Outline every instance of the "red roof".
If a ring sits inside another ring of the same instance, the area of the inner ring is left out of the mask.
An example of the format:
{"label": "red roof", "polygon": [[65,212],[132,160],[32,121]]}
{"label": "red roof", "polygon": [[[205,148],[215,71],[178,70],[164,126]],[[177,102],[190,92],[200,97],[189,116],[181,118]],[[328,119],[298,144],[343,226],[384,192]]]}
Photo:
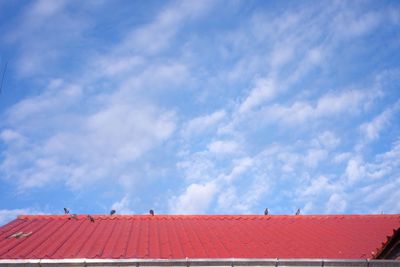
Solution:
{"label": "red roof", "polygon": [[113,259],[113,258],[162,259],[199,258],[328,258],[357,259],[372,258],[377,251],[400,226],[400,215],[310,215],[288,216],[220,215],[201,216],[181,215],[117,215],[111,216],[93,215],[94,223],[84,214],[72,219],[69,215],[56,216],[20,216],[15,220],[0,228],[0,259],[37,259],[86,258]]}

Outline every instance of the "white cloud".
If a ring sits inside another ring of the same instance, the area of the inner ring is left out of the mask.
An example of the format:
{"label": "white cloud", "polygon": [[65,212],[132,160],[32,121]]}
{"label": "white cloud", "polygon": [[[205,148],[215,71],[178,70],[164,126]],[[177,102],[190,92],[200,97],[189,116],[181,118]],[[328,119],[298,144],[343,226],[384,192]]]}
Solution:
{"label": "white cloud", "polygon": [[[140,158],[144,153],[170,137],[175,128],[175,116],[173,112],[158,107],[142,95],[156,87],[167,88],[176,81],[186,80],[186,66],[174,60],[153,63],[154,58],[149,61],[145,55],[159,53],[170,44],[170,40],[186,20],[191,20],[202,14],[212,3],[204,0],[200,3],[175,3],[163,9],[153,22],[135,29],[123,39],[121,43],[112,47],[108,53],[95,56],[89,60],[95,62],[92,69],[87,71],[83,83],[85,98],[77,98],[70,101],[56,90],[46,89],[44,94],[27,100],[16,105],[10,113],[10,122],[19,117],[21,124],[30,121],[46,129],[45,123],[39,120],[42,114],[48,120],[48,113],[56,121],[63,120],[61,125],[57,124],[48,135],[40,140],[40,146],[31,145],[28,149],[33,151],[25,160],[31,161],[31,157],[40,159],[33,161],[33,168],[25,170],[25,186],[41,186],[50,181],[52,177],[59,177],[73,187],[79,187],[105,177],[110,173],[114,176],[126,177],[117,170],[129,161],[132,169],[135,160]],[[12,173],[18,167],[14,163],[24,161],[12,157],[11,149],[2,168]],[[219,120],[225,115],[225,111],[218,111],[202,126],[209,127],[213,119]],[[80,110],[80,114],[67,114],[74,108]],[[93,92],[93,84],[102,86]],[[195,122],[188,127],[195,130],[197,126]],[[134,50],[140,50],[140,57],[135,55]],[[65,160],[70,164],[64,168]],[[83,107],[89,104],[89,110]],[[117,79],[113,79],[115,75],[119,75]],[[107,76],[105,82],[103,73]],[[56,107],[62,107],[61,111]]]}
{"label": "white cloud", "polygon": [[324,58],[327,53],[327,48],[324,49],[320,47],[315,47],[311,48],[306,48],[307,50],[305,53],[304,57],[300,60],[298,64],[291,74],[281,82],[285,85],[284,86],[289,88],[294,86],[297,83],[302,81],[307,74],[316,69],[323,63],[325,63]]}
{"label": "white cloud", "polygon": [[117,161],[123,162],[127,160],[133,160],[154,145],[152,143],[167,139],[172,133],[175,127],[175,122],[174,114],[170,112],[162,112],[155,107],[144,106],[135,105],[135,106],[119,104],[115,104],[94,114],[89,117],[86,122],[88,134],[87,141],[91,143],[92,149],[87,149],[88,152],[94,149],[94,148],[104,156],[107,155]]}
{"label": "white cloud", "polygon": [[364,164],[361,158],[357,157],[356,158],[352,158],[348,161],[346,169],[346,174],[350,183],[351,183],[355,182],[364,177],[365,177],[366,172]]}
{"label": "white cloud", "polygon": [[[254,160],[249,157],[234,159],[228,156],[229,161],[232,160],[229,164],[217,165],[213,160],[213,154],[207,151],[201,152],[195,153],[179,163],[178,167],[184,171],[184,177],[192,182],[181,195],[171,197],[169,201],[170,205],[170,211],[175,212],[193,213],[198,212],[203,213],[211,210],[216,211],[229,206],[231,210],[245,212],[249,212],[256,202],[255,198],[259,198],[268,188],[267,186],[262,186],[263,180],[258,181],[255,177],[249,176],[249,173],[253,171],[254,164]],[[259,188],[255,185],[253,185],[251,190],[246,191],[246,197],[244,196],[237,198],[234,192],[236,182],[242,181],[245,177],[249,177],[249,183],[252,184],[257,180]],[[211,207],[210,203],[214,201],[217,196],[220,196],[215,200],[219,203],[217,207]],[[207,200],[196,201],[202,193],[204,198],[210,198]],[[259,194],[256,193],[257,190],[261,190]],[[198,181],[195,183],[192,181]]]}
{"label": "white cloud", "polygon": [[266,119],[282,122],[286,124],[294,125],[321,118],[333,116],[344,113],[348,114],[357,113],[363,110],[365,106],[371,101],[372,101],[373,93],[366,91],[349,90],[334,94],[330,93],[321,96],[314,104],[306,102],[297,101],[288,106],[276,104],[266,108],[261,112]]}
{"label": "white cloud", "polygon": [[345,111],[350,113],[356,111],[365,104],[365,102],[369,100],[370,96],[370,92],[366,91],[356,90],[347,90],[338,94],[327,94],[318,99],[317,106],[316,104],[315,111],[317,116],[321,116],[334,114],[343,112]]}
{"label": "white cloud", "polygon": [[340,214],[345,212],[347,208],[348,204],[346,199],[343,195],[335,193],[330,196],[330,197],[327,204],[326,203],[326,208],[325,213],[330,214]]}
{"label": "white cloud", "polygon": [[73,9],[68,9],[72,2],[59,0],[52,1],[46,0],[42,0],[33,2],[25,7],[21,15],[16,21],[12,32],[5,36],[6,40],[14,45],[19,52],[15,60],[15,67],[19,76],[28,77],[35,75],[45,75],[53,70],[47,67],[63,58],[65,55],[64,51],[69,49],[70,40],[75,40],[79,42],[86,43],[83,34],[88,27],[88,21],[84,18],[74,13]]}
{"label": "white cloud", "polygon": [[393,176],[400,167],[400,142],[397,140],[392,146],[390,150],[384,153],[376,155],[374,161],[369,163],[365,165],[366,173],[367,177],[374,179],[381,179],[387,177]]}
{"label": "white cloud", "polygon": [[336,163],[340,163],[345,161],[347,162],[349,158],[350,158],[352,154],[349,152],[342,152],[344,153],[339,153],[334,156],[333,161]]}
{"label": "white cloud", "polygon": [[348,160],[345,172],[347,178],[350,184],[360,181],[360,179],[367,180],[378,180],[384,178],[388,179],[390,177],[394,175],[400,166],[400,142],[396,140],[389,151],[379,154],[375,155],[372,160],[366,160],[362,158],[361,154],[352,157]]}
{"label": "white cloud", "polygon": [[387,113],[383,113],[378,116],[374,118],[372,122],[362,124],[360,127],[361,131],[364,132],[365,136],[367,140],[373,140],[378,138],[380,132],[388,123]]}
{"label": "white cloud", "polygon": [[[375,208],[372,212],[379,213],[383,212],[386,213],[391,213],[398,214],[400,211],[400,204],[399,200],[400,194],[398,189],[400,185],[400,177],[398,176],[391,179],[390,183],[380,184],[375,184],[368,193],[363,196],[365,196],[365,200],[369,205],[374,204]],[[374,203],[380,203],[377,205]]]}
{"label": "white cloud", "polygon": [[301,210],[301,213],[304,214],[310,214],[317,209],[317,208],[314,202],[312,201],[310,201],[306,203]]}
{"label": "white cloud", "polygon": [[302,158],[301,159],[301,155],[285,150],[288,148],[281,148],[277,155],[276,156],[279,161],[280,161],[281,165],[281,170],[286,173],[290,173],[294,172],[297,168],[297,166],[296,165],[300,163]]}
{"label": "white cloud", "polygon": [[[176,126],[176,117],[175,112],[160,107],[146,94],[155,88],[174,88],[187,78],[187,69],[185,65],[177,61],[152,62],[140,51],[140,57],[134,54],[135,48],[142,46],[150,53],[159,53],[172,37],[185,20],[192,20],[201,15],[212,4],[207,1],[200,3],[177,3],[164,8],[153,22],[136,28],[105,54],[91,56],[82,60],[89,64],[94,63],[92,68],[85,70],[81,76],[86,78],[70,83],[57,79],[51,80],[48,86],[35,96],[24,99],[9,109],[6,119],[9,130],[19,134],[22,139],[29,137],[29,141],[18,147],[10,141],[10,132],[3,132],[3,140],[8,136],[3,160],[0,169],[9,180],[12,176],[21,189],[43,186],[50,183],[63,182],[73,188],[81,188],[96,181],[101,181],[110,176],[121,177],[127,176],[125,164],[129,164],[131,169],[135,169],[134,164],[148,151],[159,146],[174,133]],[[188,133],[209,127],[226,116],[224,111],[217,111],[209,117],[201,118],[188,124]],[[59,16],[68,21],[70,15],[63,5],[57,7],[43,2],[39,10],[43,16]],[[26,21],[20,25],[20,33],[15,35],[14,41],[35,37],[25,35]],[[165,34],[166,39],[160,40],[158,33]],[[48,47],[44,46],[35,52],[39,52]],[[114,79],[117,74],[119,79]]]}
{"label": "white cloud", "polygon": [[28,124],[22,126],[27,126],[31,125],[27,118],[32,119],[33,117],[37,117],[36,121],[45,119],[49,119],[49,117],[56,116],[61,112],[75,104],[82,96],[82,89],[79,85],[67,83],[59,79],[52,79],[42,94],[24,99],[13,106],[9,109],[8,114],[9,122],[13,124],[23,121]]}
{"label": "white cloud", "polygon": [[[142,104],[140,98],[136,96],[136,102],[118,96],[118,90],[112,95],[99,101],[95,95],[83,98],[81,86],[71,85],[59,80],[53,80],[43,93],[33,97],[25,99],[15,105],[9,110],[6,118],[8,130],[2,134],[6,147],[0,169],[9,179],[13,178],[18,184],[21,189],[43,186],[47,184],[62,181],[74,188],[80,188],[95,181],[102,180],[112,173],[116,176],[122,170],[122,166],[128,162],[132,164],[146,152],[159,145],[173,134],[176,126],[176,120],[174,112],[168,111],[151,104]],[[18,133],[20,140],[30,140],[23,142],[15,142],[10,139],[10,133]],[[84,103],[90,103],[91,109],[79,106]]]}
{"label": "white cloud", "polygon": [[335,33],[342,37],[357,37],[369,33],[377,27],[381,21],[381,14],[376,12],[372,12],[357,14],[357,12],[351,11],[348,9],[337,15],[334,21]]}
{"label": "white cloud", "polygon": [[140,67],[141,66],[145,63],[144,59],[138,56],[126,57],[126,56],[118,58],[114,58],[110,57],[104,58],[100,58],[98,63],[101,66],[100,69],[103,70],[101,74],[104,75],[112,76],[117,75],[122,73],[123,74],[130,72],[136,68]]}
{"label": "white cloud", "polygon": [[214,127],[221,121],[226,117],[226,112],[223,110],[218,110],[208,115],[200,116],[192,119],[186,123],[183,127],[182,131],[182,135],[187,138],[191,137],[193,135],[199,135],[210,130],[210,128]]}
{"label": "white cloud", "polygon": [[320,176],[312,180],[310,185],[300,190],[299,194],[304,197],[317,196],[323,194],[328,194],[333,192],[339,189],[338,185],[336,185],[325,176]]}
{"label": "white cloud", "polygon": [[236,188],[232,186],[228,186],[230,187],[227,187],[218,194],[217,205],[218,203],[218,208],[221,210],[230,210],[230,212],[232,212],[234,208],[235,203],[239,202],[238,201],[238,194]]}
{"label": "white cloud", "polygon": [[[51,1],[43,0],[34,2],[26,8],[19,18],[12,32],[6,36],[8,41],[15,44],[19,52],[16,62],[18,74],[25,77],[30,77],[34,75],[48,75],[52,70],[47,67],[63,60],[74,62],[76,54],[93,54],[98,52],[100,57],[104,56],[104,50],[98,51],[89,38],[91,27],[95,24],[94,17],[88,16],[89,11],[96,12],[108,4],[104,2],[86,2],[77,8],[73,2],[57,0]],[[209,9],[215,3],[211,1],[201,1],[200,3],[194,2],[187,3],[173,2],[162,7],[157,15],[148,23],[134,27],[132,30],[125,28],[125,35],[120,43],[112,47],[105,56],[114,58],[112,62],[93,60],[104,64],[101,73],[111,74],[125,71],[140,63],[135,55],[151,56],[159,53],[173,44],[173,38],[186,22],[197,19]],[[71,40],[79,44],[79,49],[75,48],[74,54],[70,53],[71,47]],[[73,54],[72,59],[65,56]]]}
{"label": "white cloud", "polygon": [[217,174],[215,171],[215,168],[213,160],[203,153],[195,153],[188,156],[183,159],[179,162],[177,164],[178,169],[183,171],[184,178],[191,181],[206,181],[214,179]]}
{"label": "white cloud", "polygon": [[16,142],[20,141],[24,139],[22,135],[17,132],[10,129],[4,129],[0,134],[0,139],[1,139],[5,142]]}
{"label": "white cloud", "polygon": [[138,52],[150,55],[159,53],[168,47],[173,43],[173,38],[180,28],[184,26],[186,22],[197,18],[203,14],[213,5],[213,1],[199,1],[175,2],[163,8],[162,10],[152,22],[132,31],[128,36],[125,41],[121,43],[118,49],[121,53],[122,51],[126,52],[133,49]]}
{"label": "white cloud", "polygon": [[[254,171],[255,165],[254,159],[247,157],[233,159],[229,166],[219,165],[213,164],[211,156],[208,152],[206,153],[196,153],[197,157],[193,157],[181,163],[185,173],[185,178],[189,178],[191,182],[195,178],[199,182],[190,184],[182,194],[170,198],[170,211],[175,212],[186,212],[191,213],[198,212],[202,213],[206,211],[218,211],[223,210],[228,207],[231,212],[250,212],[253,207],[261,197],[269,188],[260,175],[254,176],[248,174]],[[250,189],[246,189],[244,194],[243,188],[240,188],[240,198],[236,193],[236,183],[244,180],[242,179],[249,179]],[[207,200],[195,201],[202,193],[204,198],[210,198]],[[217,207],[211,207],[210,205],[215,199],[218,203]]]}
{"label": "white cloud", "polygon": [[325,148],[330,150],[334,149],[338,146],[340,142],[340,138],[337,137],[333,132],[329,131],[324,131],[315,138],[312,142],[313,145],[319,147]]}
{"label": "white cloud", "polygon": [[392,106],[385,110],[373,119],[372,121],[364,123],[360,126],[360,131],[364,134],[366,141],[372,141],[379,138],[380,134],[385,128],[389,126],[391,121],[398,111],[399,111],[400,107],[400,102],[398,101]]}
{"label": "white cloud", "polygon": [[235,154],[238,152],[239,152],[240,147],[238,143],[234,141],[226,140],[216,140],[218,141],[214,141],[208,145],[208,149],[211,153],[218,154],[231,154],[229,155]]}
{"label": "white cloud", "polygon": [[[165,162],[170,176],[184,181],[183,188],[174,187],[178,181],[172,180],[167,190],[178,193],[166,202],[162,196],[158,201],[174,212],[254,212],[269,192],[276,191],[269,200],[280,211],[301,201],[310,212],[335,207],[345,211],[354,186],[391,179],[398,168],[398,154],[395,148],[370,160],[359,151],[352,152],[352,142],[357,138],[350,128],[342,129],[343,122],[350,123],[353,118],[376,110],[377,96],[388,97],[384,83],[364,89],[364,84],[370,84],[370,65],[352,72],[354,66],[343,66],[343,61],[350,60],[356,64],[360,58],[351,54],[363,40],[342,46],[346,38],[358,38],[377,28],[384,19],[382,15],[356,8],[351,4],[334,4],[328,7],[315,6],[293,10],[289,8],[277,16],[260,8],[245,14],[239,23],[203,32],[203,24],[194,20],[203,16],[208,23],[216,10],[209,12],[212,5],[224,6],[223,16],[230,13],[229,8],[242,8],[241,4],[221,4],[215,1],[173,2],[155,8],[155,16],[126,21],[121,19],[121,29],[108,35],[107,47],[97,47],[92,34],[96,32],[97,23],[91,15],[101,11],[94,9],[82,16],[72,2],[56,1],[39,1],[28,6],[7,38],[10,43],[18,48],[16,64],[19,74],[33,77],[42,84],[51,71],[56,70],[64,77],[78,77],[56,61],[69,63],[81,77],[69,82],[54,78],[39,94],[34,81],[31,94],[8,110],[0,135],[4,149],[1,155],[0,169],[3,177],[25,189],[59,183],[80,189],[88,185],[110,183],[111,176],[122,189],[124,197],[115,201],[112,206],[120,212],[132,212],[133,201],[130,192],[139,182],[151,176],[158,177]],[[367,141],[378,139],[386,127],[391,126],[395,113],[386,111],[359,128]],[[342,77],[358,73],[364,76],[354,85]],[[69,46],[77,45],[89,50],[69,51]],[[166,158],[149,164],[147,160],[162,157]],[[304,191],[302,197],[297,198],[298,188]],[[369,51],[369,46],[362,47],[361,53]],[[74,62],[84,67],[75,69]],[[79,55],[79,60],[75,61],[72,55]],[[393,11],[390,20],[396,20]],[[330,166],[332,161],[340,164]]]}
{"label": "white cloud", "polygon": [[223,175],[222,177],[226,180],[232,182],[232,180],[238,177],[248,171],[254,165],[254,161],[253,159],[249,157],[244,157],[246,158],[241,158],[233,161],[233,167],[231,171],[228,175]]}
{"label": "white cloud", "polygon": [[[218,195],[217,204],[217,210],[225,211],[225,213],[229,213],[250,214],[255,212],[254,207],[259,204],[262,198],[270,189],[267,182],[267,178],[260,176],[253,178],[250,187],[245,190],[238,190],[236,186],[224,187]],[[261,211],[255,213],[261,212]]]}
{"label": "white cloud", "polygon": [[36,19],[42,19],[46,17],[51,16],[62,10],[66,2],[62,0],[41,0],[34,3],[34,4],[29,11],[29,15]]}
{"label": "white cloud", "polygon": [[293,45],[281,46],[283,45],[278,45],[271,54],[271,61],[269,62],[272,68],[275,69],[283,65],[292,59],[292,58],[294,54],[294,49]]}
{"label": "white cloud", "polygon": [[217,191],[217,185],[213,182],[209,182],[204,184],[196,184],[196,183],[189,185],[183,193],[177,197],[173,197],[170,201],[170,212],[176,214],[201,214],[207,212],[211,203],[213,200]]}
{"label": "white cloud", "polygon": [[266,101],[272,99],[275,95],[277,91],[276,85],[274,83],[272,79],[258,79],[255,84],[255,85],[251,90],[249,94],[240,106],[239,111],[240,113],[244,113],[249,111],[253,108],[254,108]]}
{"label": "white cloud", "polygon": [[327,151],[322,149],[309,149],[304,159],[305,164],[310,167],[313,168],[315,168],[318,164],[320,162],[326,158],[327,156]]}
{"label": "white cloud", "polygon": [[132,206],[132,202],[129,196],[125,195],[122,199],[112,204],[111,209],[116,211],[119,214],[134,214],[134,212],[131,208]]}

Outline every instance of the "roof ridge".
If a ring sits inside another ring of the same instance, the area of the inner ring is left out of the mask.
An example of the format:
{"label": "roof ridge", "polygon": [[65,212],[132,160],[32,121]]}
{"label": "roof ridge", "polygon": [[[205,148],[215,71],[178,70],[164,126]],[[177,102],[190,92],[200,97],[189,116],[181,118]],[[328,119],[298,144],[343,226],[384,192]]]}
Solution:
{"label": "roof ridge", "polygon": [[[249,214],[241,215],[237,214],[225,215],[220,214],[216,215],[183,215],[161,214],[157,215],[137,214],[120,214],[116,215],[94,214],[89,215],[95,219],[111,220],[116,219],[180,219],[178,218],[187,219],[236,219],[240,218],[247,219],[272,219],[270,218],[283,219],[287,218],[294,219],[311,219],[316,218],[320,219],[335,218],[374,218],[372,217],[381,218],[388,218],[399,217],[400,219],[400,214],[326,214],[316,215],[312,214],[308,215],[253,215]],[[71,215],[64,215],[50,214],[48,215],[19,215],[17,219],[29,220],[30,219],[67,219],[71,218]],[[78,219],[87,219],[87,214],[77,214],[76,217]]]}

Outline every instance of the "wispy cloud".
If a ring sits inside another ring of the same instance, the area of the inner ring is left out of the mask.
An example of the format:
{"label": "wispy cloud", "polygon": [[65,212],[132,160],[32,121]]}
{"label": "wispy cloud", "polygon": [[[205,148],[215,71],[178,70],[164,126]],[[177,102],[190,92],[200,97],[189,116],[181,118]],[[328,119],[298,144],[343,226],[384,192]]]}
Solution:
{"label": "wispy cloud", "polygon": [[271,120],[278,121],[290,125],[298,125],[302,123],[318,119],[333,117],[344,114],[351,115],[360,113],[374,97],[375,94],[367,91],[355,90],[353,91],[346,91],[334,94],[330,93],[323,95],[313,103],[301,101],[297,101],[289,105],[282,105],[278,104],[267,107],[263,110],[262,115]]}
{"label": "wispy cloud", "polygon": [[276,94],[277,89],[272,79],[261,79],[257,80],[254,88],[252,88],[249,94],[240,106],[239,108],[239,112],[241,113],[246,112],[259,105],[265,101],[273,98]]}
{"label": "wispy cloud", "polygon": [[238,143],[237,143],[233,141],[227,141],[217,140],[219,141],[214,141],[208,145],[208,148],[210,152],[217,154],[232,154],[239,151],[240,149]]}
{"label": "wispy cloud", "polygon": [[360,127],[360,131],[364,134],[366,142],[367,141],[372,141],[379,138],[381,131],[390,126],[391,121],[396,115],[399,112],[400,108],[400,102],[396,102],[395,104],[385,110],[374,118],[369,122],[363,123]]}
{"label": "wispy cloud", "polygon": [[[398,194],[390,183],[398,184],[398,142],[399,124],[396,119],[399,109],[397,83],[398,64],[395,58],[399,43],[396,37],[399,7],[395,4],[376,5],[372,2],[333,2],[329,5],[297,3],[293,6],[264,3],[250,4],[246,2],[223,3],[218,1],[169,1],[161,5],[132,3],[113,4],[102,2],[80,4],[63,1],[36,1],[16,8],[6,20],[5,33],[0,40],[0,51],[12,51],[13,61],[10,77],[16,96],[7,98],[0,115],[0,155],[1,188],[5,185],[11,193],[3,195],[7,203],[14,203],[15,195],[22,196],[20,202],[0,207],[11,212],[26,204],[30,196],[42,204],[52,197],[56,203],[85,203],[85,208],[102,212],[117,209],[119,213],[144,212],[153,207],[157,213],[260,213],[267,207],[274,213],[292,213],[299,207],[306,213],[355,212],[375,212],[387,205],[392,212],[399,208],[394,199]],[[385,200],[383,194],[394,195]],[[369,197],[360,197],[360,190]]]}
{"label": "wispy cloud", "polygon": [[[169,138],[175,129],[176,117],[173,111],[165,110],[151,103],[144,104],[145,99],[140,94],[140,88],[156,82],[167,84],[174,80],[184,72],[184,66],[176,65],[171,67],[143,62],[137,56],[113,63],[115,52],[122,52],[118,45],[108,57],[102,57],[99,72],[104,65],[107,74],[117,74],[131,70],[131,65],[145,66],[145,70],[139,77],[127,79],[110,94],[92,91],[88,84],[98,84],[99,77],[93,76],[91,70],[87,72],[91,80],[78,80],[73,84],[58,79],[50,81],[47,87],[39,94],[21,101],[10,109],[6,118],[9,129],[1,133],[8,149],[5,153],[5,158],[1,166],[4,173],[18,182],[20,188],[40,187],[54,181],[62,181],[74,188],[80,188],[86,184],[117,174],[127,162],[131,162],[156,145]],[[166,30],[175,31],[186,17],[196,14],[207,7],[206,2],[194,6],[185,4],[165,9],[159,16],[154,23],[135,30],[134,37],[128,36],[124,42],[124,49],[129,49],[129,42],[136,47],[138,38],[143,41],[142,45],[156,53],[148,44],[160,45],[156,40],[143,38],[143,34],[148,34],[147,29],[160,33]],[[26,22],[35,19],[35,23],[40,25],[48,18],[54,16],[66,16],[65,3],[61,2],[39,2],[24,14]],[[25,33],[28,26],[22,24],[18,38],[26,39]],[[18,137],[29,141],[21,145],[12,140]],[[17,156],[17,152],[24,153],[23,157]],[[26,162],[32,162],[27,167]]]}
{"label": "wispy cloud", "polygon": [[78,40],[83,43],[85,42],[83,34],[88,26],[88,21],[81,16],[76,16],[77,14],[69,8],[70,3],[62,0],[51,1],[41,0],[25,6],[21,19],[13,22],[16,25],[13,31],[5,35],[5,40],[18,48],[18,56],[12,65],[16,68],[17,74],[23,77],[31,77],[34,75],[45,75],[48,71],[45,67],[66,58],[64,51],[69,49],[67,44],[72,40]]}
{"label": "wispy cloud", "polygon": [[219,110],[210,114],[193,118],[186,123],[182,130],[182,135],[185,137],[190,137],[194,135],[200,135],[208,131],[217,125],[220,121],[224,119],[227,113],[223,110]]}
{"label": "wispy cloud", "polygon": [[212,201],[217,191],[216,184],[213,182],[209,182],[204,184],[196,184],[196,183],[189,185],[183,193],[177,197],[173,197],[170,201],[170,212],[178,214],[184,213],[185,214],[201,214],[206,213],[209,208]]}
{"label": "wispy cloud", "polygon": [[[81,98],[80,88],[57,81],[55,86],[53,82],[45,93],[36,97],[24,100],[12,108],[7,118],[10,127],[19,131],[6,130],[1,133],[8,148],[1,169],[9,178],[19,182],[20,188],[41,187],[55,180],[62,181],[74,188],[79,188],[85,185],[110,176],[115,171],[127,162],[131,162],[156,145],[170,137],[174,130],[176,122],[175,116],[173,112],[161,110],[155,106],[145,106],[139,103],[134,105],[115,100],[109,99],[96,110],[87,111],[74,109],[84,102],[91,104],[91,100]],[[28,140],[30,142],[16,142],[15,138]],[[25,162],[31,162],[28,167]],[[36,140],[29,140],[33,136]]]}

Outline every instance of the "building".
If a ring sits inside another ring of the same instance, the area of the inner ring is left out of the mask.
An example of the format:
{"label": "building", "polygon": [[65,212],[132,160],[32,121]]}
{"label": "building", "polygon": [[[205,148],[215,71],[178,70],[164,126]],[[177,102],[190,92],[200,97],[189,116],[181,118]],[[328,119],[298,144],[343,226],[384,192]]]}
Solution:
{"label": "building", "polygon": [[32,215],[21,216],[0,228],[0,266],[185,266],[339,266],[400,266],[400,215],[297,215],[291,216],[271,215],[128,215]]}

